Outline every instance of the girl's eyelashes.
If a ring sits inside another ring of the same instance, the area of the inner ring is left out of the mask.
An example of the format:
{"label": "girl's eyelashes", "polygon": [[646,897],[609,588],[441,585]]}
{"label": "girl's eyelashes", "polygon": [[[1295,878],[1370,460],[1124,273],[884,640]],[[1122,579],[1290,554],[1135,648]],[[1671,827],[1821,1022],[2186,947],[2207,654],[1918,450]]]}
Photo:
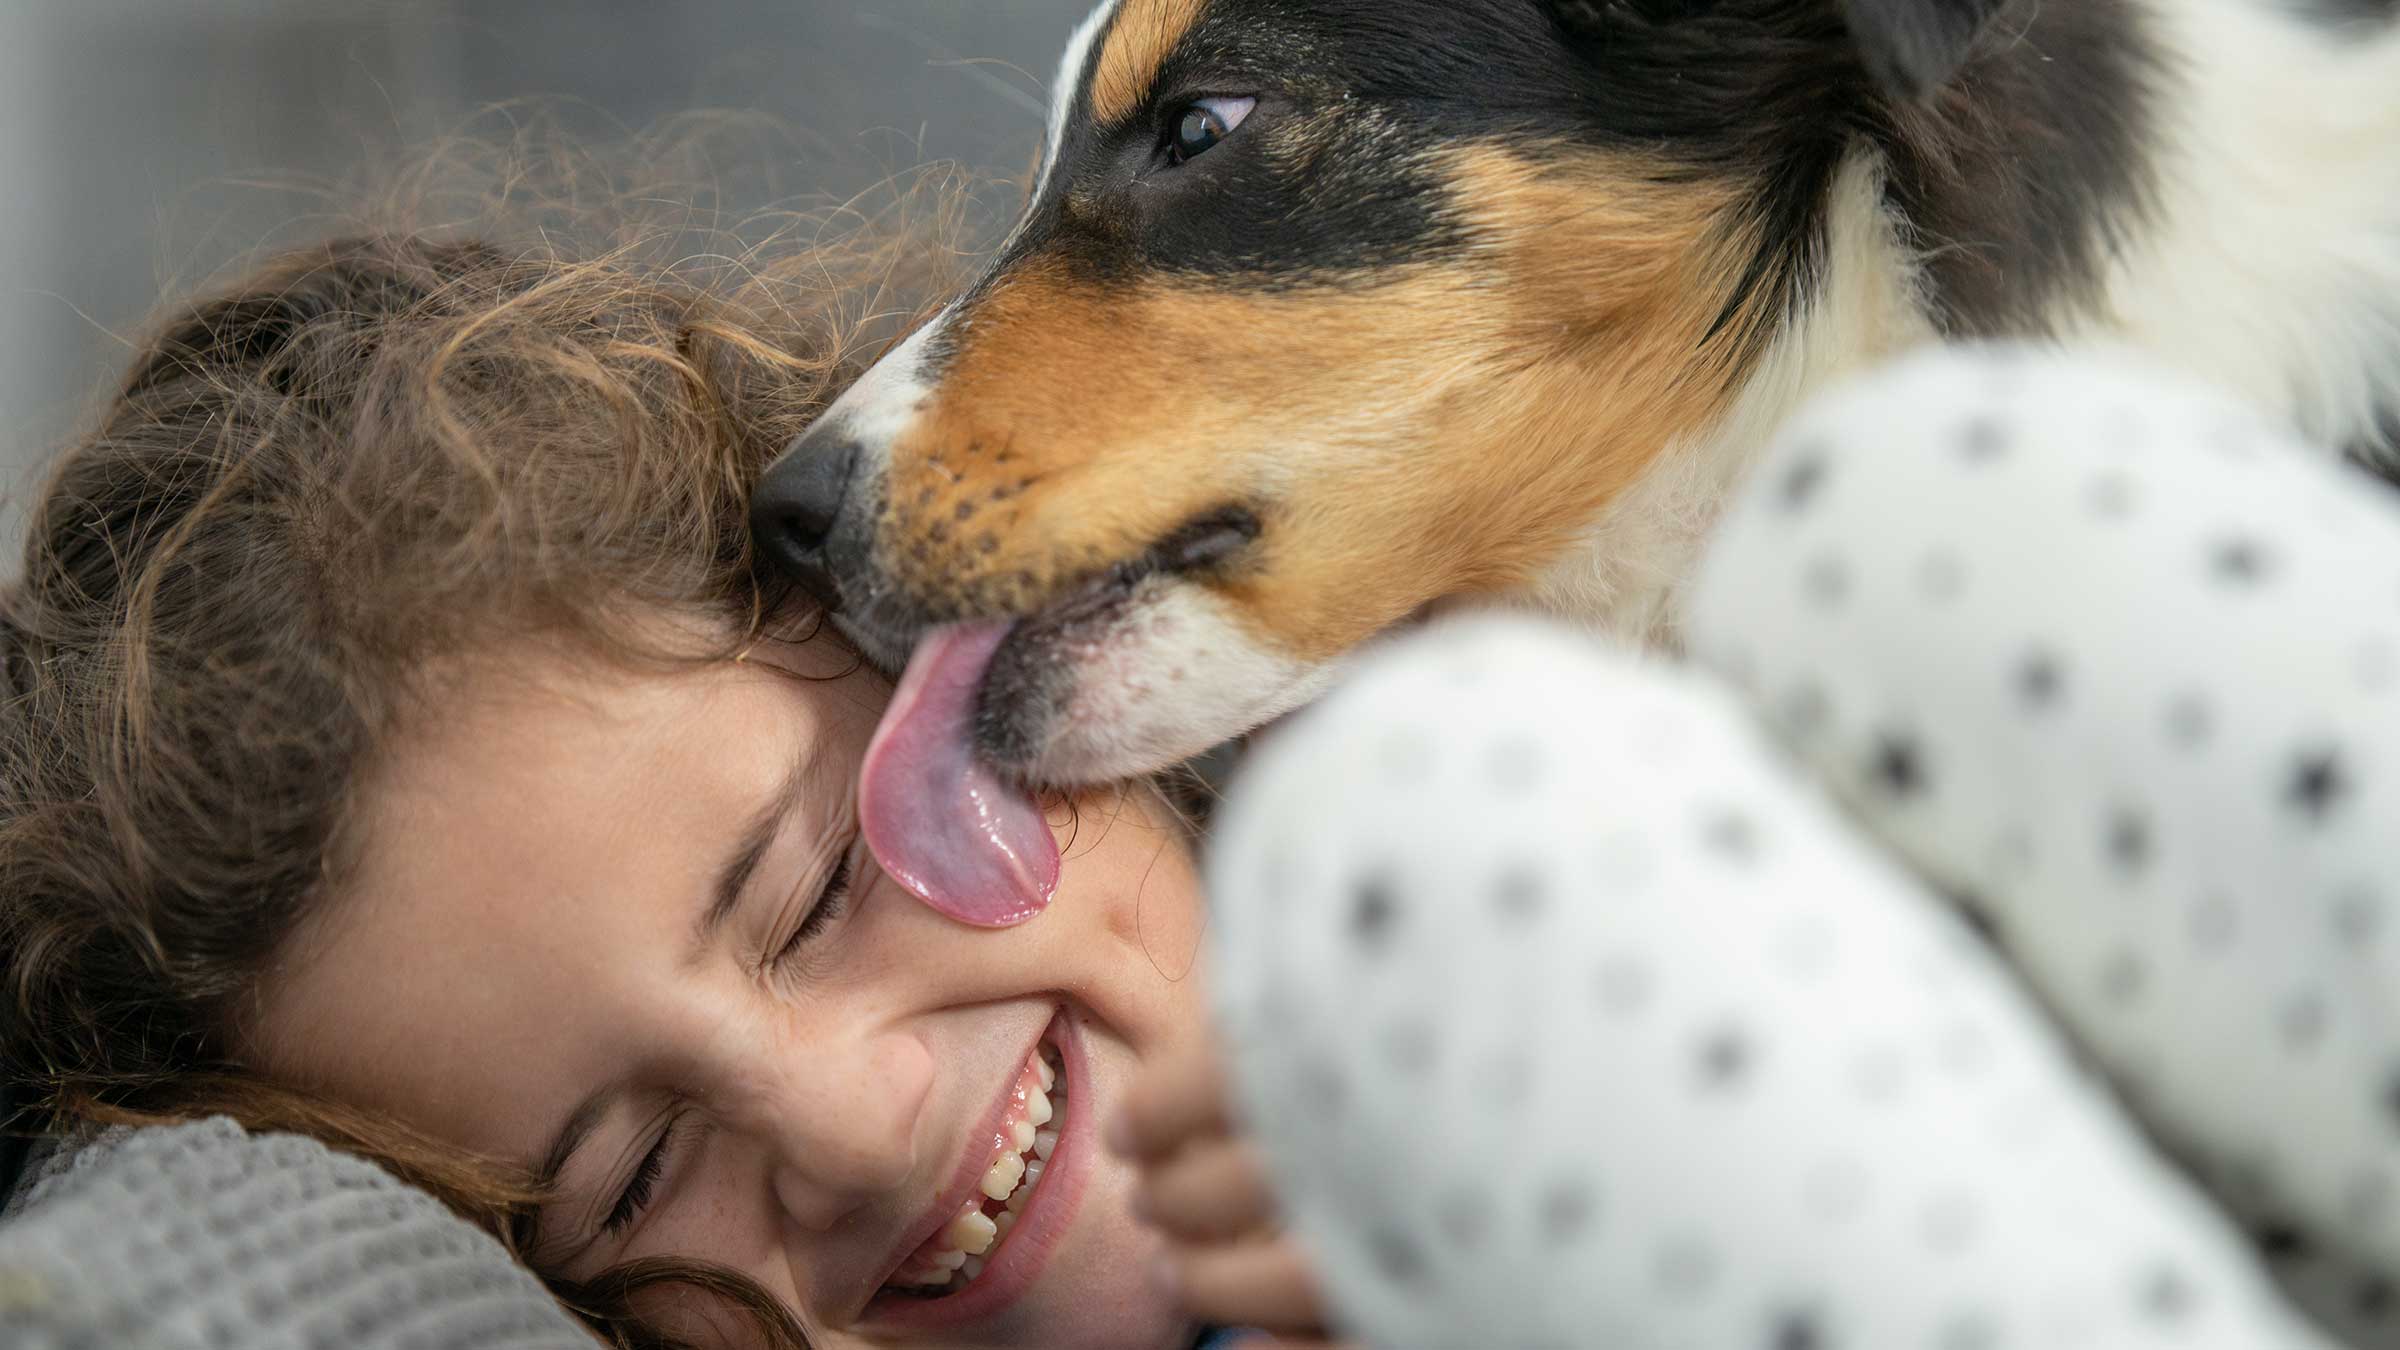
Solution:
{"label": "girl's eyelashes", "polygon": [[853,844],[846,848],[816,899],[772,959],[771,965],[785,966],[800,955],[808,943],[832,926],[845,910],[851,893]]}
{"label": "girl's eyelashes", "polygon": [[671,1145],[682,1117],[670,1118],[629,1179],[602,1225],[603,1234],[614,1236],[620,1234],[638,1218],[650,1202],[658,1182],[663,1176]]}

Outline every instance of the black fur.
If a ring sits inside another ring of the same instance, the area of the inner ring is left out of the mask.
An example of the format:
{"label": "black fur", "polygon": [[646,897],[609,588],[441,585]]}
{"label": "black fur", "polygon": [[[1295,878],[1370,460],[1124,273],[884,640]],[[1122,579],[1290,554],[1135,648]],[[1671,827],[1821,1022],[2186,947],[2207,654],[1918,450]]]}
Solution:
{"label": "black fur", "polygon": [[1780,320],[1816,281],[1824,242],[1826,193],[1846,151],[1862,141],[1880,151],[1887,170],[1887,198],[1925,264],[1936,326],[1957,336],[2040,335],[2059,306],[2090,295],[2113,239],[2139,220],[2150,190],[2149,125],[2161,68],[2134,0],[1852,0],[1850,24],[1882,23],[1881,45],[1911,44],[1917,77],[1945,79],[1937,90],[1911,84],[1896,90],[1876,74],[1877,57],[1828,5],[1800,0],[1721,0],[1696,17],[1640,23],[1604,6],[1602,25],[1578,24],[1575,34],[1617,96],[1610,125],[1621,134],[1648,137],[1711,174],[1732,174],[1749,188],[1751,223],[1762,242],[1736,304],[1763,287],[1761,314]]}
{"label": "black fur", "polygon": [[1986,30],[1985,47],[1933,101],[1893,112],[1888,136],[1889,197],[1924,255],[1938,327],[1952,336],[2043,335],[2048,317],[2092,292],[2112,243],[2142,220],[2154,182],[2148,154],[2154,105],[2167,74],[2134,0],[2018,0]]}
{"label": "black fur", "polygon": [[[1641,151],[1671,177],[1738,184],[1747,236],[1761,240],[1726,311],[1762,320],[1730,341],[1753,352],[1806,295],[1821,269],[1827,191],[1848,150],[1863,141],[1880,147],[1890,167],[1889,198],[1927,258],[1938,325],[1955,334],[2036,333],[2058,302],[2090,288],[2113,234],[2138,217],[2149,182],[2143,151],[2156,66],[2134,0],[1214,0],[1166,61],[1149,102],[1116,125],[1096,125],[1084,94],[1046,190],[992,276],[1036,259],[1101,287],[1148,275],[1261,290],[1354,285],[1395,264],[1451,258],[1472,246],[1451,192],[1424,152],[1484,138],[1537,154],[1591,148]],[[1236,135],[1184,166],[1167,161],[1163,139],[1189,98],[1256,92],[1260,105]]]}
{"label": "black fur", "polygon": [[2005,0],[1844,0],[1850,34],[1866,70],[1894,95],[1911,101],[1947,84],[1967,60],[1980,36],[2005,4]]}
{"label": "black fur", "polygon": [[[1578,73],[1535,7],[1522,0],[1390,3],[1379,0],[1217,0],[1164,63],[1151,99],[1129,120],[1098,126],[1087,91],[1081,96],[1044,197],[1033,204],[1019,247],[999,260],[1000,272],[1034,254],[1099,283],[1143,273],[1235,282],[1247,289],[1338,283],[1384,267],[1443,255],[1465,244],[1452,219],[1444,183],[1414,152],[1461,137],[1497,131],[1522,116],[1461,95],[1470,90],[1504,89],[1503,104],[1531,104],[1573,89]],[[1256,92],[1260,105],[1236,137],[1185,166],[1166,161],[1164,137],[1191,97]],[[1093,44],[1095,62],[1108,39]]]}

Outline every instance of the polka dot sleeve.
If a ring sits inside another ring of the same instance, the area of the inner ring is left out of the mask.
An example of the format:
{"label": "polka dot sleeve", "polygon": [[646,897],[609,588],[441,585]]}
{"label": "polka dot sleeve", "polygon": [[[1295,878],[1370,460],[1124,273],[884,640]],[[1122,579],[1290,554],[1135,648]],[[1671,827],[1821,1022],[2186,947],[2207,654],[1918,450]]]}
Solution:
{"label": "polka dot sleeve", "polygon": [[1880,840],[1989,927],[2005,956],[2138,1113],[2256,1233],[2287,1274],[2362,1344],[2391,1344],[2400,1258],[2400,849],[2400,499],[2215,395],[2114,359],[2001,351],[1921,357],[1820,404],[1796,421],[1724,526],[1689,605],[1694,654],[1743,685],[1777,734]]}
{"label": "polka dot sleeve", "polygon": [[2328,1345],[2285,1308],[2238,1235],[2077,1067],[2033,1002],[1966,924],[1861,837],[1752,730],[1743,709],[1711,683],[1607,653],[1526,620],[1483,619],[1432,630],[1367,661],[1353,684],[1263,745],[1226,808],[1211,861],[1221,1005],[1242,1105],[1342,1325],[1376,1347],[1615,1347],[2287,1350]]}

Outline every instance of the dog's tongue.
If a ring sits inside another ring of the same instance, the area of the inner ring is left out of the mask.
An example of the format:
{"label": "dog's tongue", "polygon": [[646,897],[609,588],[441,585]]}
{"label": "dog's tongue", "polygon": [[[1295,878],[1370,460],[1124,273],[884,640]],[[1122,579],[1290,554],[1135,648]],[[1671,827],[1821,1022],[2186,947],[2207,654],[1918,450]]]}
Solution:
{"label": "dog's tongue", "polygon": [[863,835],[883,870],[937,911],[962,923],[999,928],[1030,920],[1046,906],[1057,883],[1060,859],[1056,842],[1035,800],[975,759],[970,734],[976,694],[992,655],[1009,629],[1004,622],[944,626],[921,639],[866,753],[860,788]]}

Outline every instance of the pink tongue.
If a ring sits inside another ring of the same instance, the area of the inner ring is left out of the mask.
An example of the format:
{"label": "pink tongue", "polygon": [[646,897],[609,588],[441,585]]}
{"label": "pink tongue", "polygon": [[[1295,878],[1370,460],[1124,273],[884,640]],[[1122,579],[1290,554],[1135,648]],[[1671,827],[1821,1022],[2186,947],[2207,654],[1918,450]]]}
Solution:
{"label": "pink tongue", "polygon": [[976,693],[992,655],[1009,630],[1006,623],[950,624],[921,639],[867,751],[861,781],[862,829],[882,869],[943,915],[968,924],[1002,928],[1032,919],[1048,904],[1059,874],[1058,846],[1035,800],[979,762],[972,752],[970,734]]}

